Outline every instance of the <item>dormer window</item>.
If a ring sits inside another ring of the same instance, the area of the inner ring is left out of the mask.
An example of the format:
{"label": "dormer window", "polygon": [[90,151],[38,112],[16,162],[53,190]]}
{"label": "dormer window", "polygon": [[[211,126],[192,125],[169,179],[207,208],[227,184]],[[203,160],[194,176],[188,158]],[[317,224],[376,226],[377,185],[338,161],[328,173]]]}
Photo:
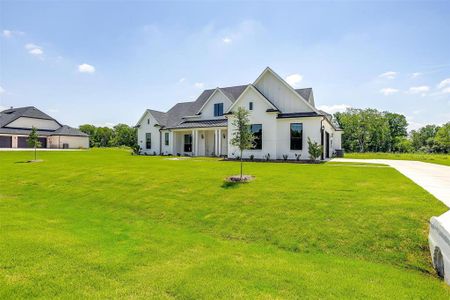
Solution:
{"label": "dormer window", "polygon": [[249,102],[249,109],[250,111],[253,110],[253,102]]}
{"label": "dormer window", "polygon": [[217,103],[215,104],[214,105],[214,115],[215,117],[222,116],[223,116],[223,103]]}

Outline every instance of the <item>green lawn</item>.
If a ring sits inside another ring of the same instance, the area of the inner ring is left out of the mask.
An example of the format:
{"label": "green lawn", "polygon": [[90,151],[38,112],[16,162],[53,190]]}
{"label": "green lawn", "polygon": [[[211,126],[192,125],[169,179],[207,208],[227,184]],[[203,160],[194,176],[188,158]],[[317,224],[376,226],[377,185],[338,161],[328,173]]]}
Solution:
{"label": "green lawn", "polygon": [[450,154],[437,154],[415,153],[374,153],[368,152],[370,153],[345,153],[345,158],[368,159],[383,159],[406,160],[410,160],[419,161],[444,165],[450,166]]}
{"label": "green lawn", "polygon": [[209,159],[190,159],[175,161],[159,157],[133,156],[123,150],[95,150],[75,152],[43,152],[38,154],[45,162],[29,164],[22,162],[31,158],[32,152],[0,152],[0,299],[40,297],[77,298],[211,298],[355,298],[395,298],[450,299],[450,288],[437,278],[430,264],[427,241],[428,221],[431,216],[440,214],[447,210],[445,206],[392,168],[328,164],[312,165],[269,163],[245,163],[245,172],[256,176],[256,181],[241,185],[224,185],[224,177],[238,173],[238,163]]}

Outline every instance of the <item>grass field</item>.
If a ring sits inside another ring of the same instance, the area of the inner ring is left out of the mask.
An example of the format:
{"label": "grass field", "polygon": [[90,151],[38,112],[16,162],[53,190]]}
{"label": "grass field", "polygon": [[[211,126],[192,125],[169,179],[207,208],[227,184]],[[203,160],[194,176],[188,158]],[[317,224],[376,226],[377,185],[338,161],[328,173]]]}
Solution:
{"label": "grass field", "polygon": [[419,161],[444,165],[450,166],[450,154],[437,154],[415,153],[374,153],[371,152],[367,153],[345,153],[345,158],[368,159],[383,159],[406,160],[410,160]]}
{"label": "grass field", "polygon": [[437,278],[430,264],[427,242],[428,221],[431,216],[443,213],[446,207],[392,168],[328,164],[313,165],[258,163],[245,163],[245,172],[256,176],[256,181],[241,185],[225,184],[223,178],[238,172],[238,163],[204,158],[176,161],[158,157],[134,156],[123,150],[94,150],[87,151],[38,153],[42,163],[21,163],[31,158],[32,152],[0,152],[0,299],[41,297],[76,298],[155,298],[169,299],[228,298],[395,298],[450,299],[450,288]]}

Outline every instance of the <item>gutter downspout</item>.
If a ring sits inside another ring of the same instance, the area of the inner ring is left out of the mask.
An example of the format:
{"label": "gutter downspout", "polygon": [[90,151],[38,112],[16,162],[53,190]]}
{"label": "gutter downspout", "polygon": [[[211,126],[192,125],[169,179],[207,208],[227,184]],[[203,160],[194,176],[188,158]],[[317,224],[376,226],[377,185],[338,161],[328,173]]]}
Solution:
{"label": "gutter downspout", "polygon": [[324,153],[323,149],[324,143],[324,129],[323,122],[325,117],[322,117],[321,122],[320,133],[321,131],[321,143],[322,149],[321,160],[324,160]]}

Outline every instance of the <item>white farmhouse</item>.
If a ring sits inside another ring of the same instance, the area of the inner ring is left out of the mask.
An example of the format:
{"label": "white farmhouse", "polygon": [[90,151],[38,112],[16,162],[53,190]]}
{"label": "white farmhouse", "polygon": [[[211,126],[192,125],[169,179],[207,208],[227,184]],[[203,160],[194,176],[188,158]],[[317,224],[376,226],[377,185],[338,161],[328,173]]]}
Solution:
{"label": "white farmhouse", "polygon": [[313,93],[311,88],[301,89],[295,89],[269,68],[266,68],[253,84],[219,88],[205,90],[195,101],[178,103],[167,112],[163,112],[147,109],[137,123],[138,133],[138,142],[143,152],[147,154],[152,154],[202,156],[220,156],[237,157],[239,153],[229,142],[235,129],[232,125],[233,113],[238,107],[245,107],[250,113],[251,129],[256,138],[254,148],[244,152],[243,157],[248,159],[252,154],[255,159],[262,159],[269,155],[271,159],[282,159],[285,154],[290,159],[295,159],[299,154],[302,159],[309,159],[307,138],[322,145],[324,150],[321,159],[329,159],[335,151],[341,149],[341,131],[333,121],[331,115],[319,110],[315,106]]}

